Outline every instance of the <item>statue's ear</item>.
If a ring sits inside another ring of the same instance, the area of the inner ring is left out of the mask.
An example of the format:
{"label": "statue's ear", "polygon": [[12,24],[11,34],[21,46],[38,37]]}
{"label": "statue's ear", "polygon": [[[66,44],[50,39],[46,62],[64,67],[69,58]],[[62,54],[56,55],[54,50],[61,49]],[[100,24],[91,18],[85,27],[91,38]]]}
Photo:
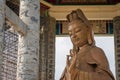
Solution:
{"label": "statue's ear", "polygon": [[88,34],[87,32],[88,36],[87,34],[88,38],[88,42],[90,46],[93,42],[92,37],[92,33],[91,29],[88,29]]}
{"label": "statue's ear", "polygon": [[91,46],[92,43],[92,41],[89,34],[88,37],[88,42]]}

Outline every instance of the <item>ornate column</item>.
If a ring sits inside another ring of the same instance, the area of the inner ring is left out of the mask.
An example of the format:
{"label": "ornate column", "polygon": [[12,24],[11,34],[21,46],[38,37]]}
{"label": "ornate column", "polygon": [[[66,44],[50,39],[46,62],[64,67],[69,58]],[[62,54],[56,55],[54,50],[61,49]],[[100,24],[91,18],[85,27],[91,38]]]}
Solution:
{"label": "ornate column", "polygon": [[38,80],[54,80],[55,70],[55,34],[56,36],[55,31],[56,21],[53,17],[47,16],[49,17],[45,17],[39,21],[41,22],[40,26],[41,25],[40,29],[41,27],[40,31],[41,29],[40,36],[40,54],[41,52],[40,57],[40,79]]}
{"label": "ornate column", "polygon": [[120,78],[120,16],[117,16],[113,18],[113,22],[114,28],[113,26],[114,30],[114,35],[115,49],[115,53],[116,67],[116,79],[119,80]]}
{"label": "ornate column", "polygon": [[38,75],[39,71],[39,36],[40,28],[39,30],[40,24],[40,1],[38,0],[20,0],[20,17],[23,21],[25,23],[28,25],[27,30],[27,35],[23,36],[19,35],[18,53],[17,71],[17,80],[39,80],[39,73]]}
{"label": "ornate column", "polygon": [[5,10],[4,12],[5,8],[5,0],[0,0],[0,80],[2,80],[2,74],[1,76],[2,70],[2,65],[3,59],[2,55],[4,46],[4,41],[3,43],[4,39],[3,41],[4,37],[3,28],[4,27],[5,19],[5,12],[4,14]]}

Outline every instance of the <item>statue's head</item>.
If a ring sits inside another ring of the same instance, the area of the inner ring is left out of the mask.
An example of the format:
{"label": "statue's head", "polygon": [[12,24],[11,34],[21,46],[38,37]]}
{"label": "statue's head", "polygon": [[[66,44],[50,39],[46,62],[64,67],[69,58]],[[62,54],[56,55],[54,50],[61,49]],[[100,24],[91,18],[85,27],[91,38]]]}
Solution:
{"label": "statue's head", "polygon": [[80,9],[76,9],[78,10],[72,11],[69,15],[68,13],[67,17],[69,24],[68,29],[71,40],[75,48],[76,47],[81,47],[86,44],[93,45],[95,45],[94,37],[93,36],[92,27],[90,23],[86,17],[85,17],[83,13]]}

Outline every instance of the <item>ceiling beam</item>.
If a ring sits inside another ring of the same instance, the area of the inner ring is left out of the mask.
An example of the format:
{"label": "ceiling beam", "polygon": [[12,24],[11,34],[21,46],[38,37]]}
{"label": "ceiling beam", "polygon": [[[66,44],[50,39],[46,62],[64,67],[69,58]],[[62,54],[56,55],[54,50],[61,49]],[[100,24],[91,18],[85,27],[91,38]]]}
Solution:
{"label": "ceiling beam", "polygon": [[5,16],[6,14],[6,18],[11,24],[12,26],[13,24],[13,29],[14,29],[21,35],[26,35],[27,33],[27,26],[15,13],[7,6],[5,6],[5,14],[6,12]]}
{"label": "ceiling beam", "polygon": [[71,11],[79,8],[79,9],[83,10],[83,11],[88,19],[91,20],[112,20],[113,18],[114,17],[120,15],[120,4],[116,4],[118,5],[88,5],[84,6],[86,5],[82,6],[53,6],[53,7],[49,9],[49,13],[50,15],[58,20],[66,20],[66,15],[70,13]]}
{"label": "ceiling beam", "polygon": [[40,0],[40,4],[41,3],[51,8],[52,6],[53,8],[53,5],[43,0]]}

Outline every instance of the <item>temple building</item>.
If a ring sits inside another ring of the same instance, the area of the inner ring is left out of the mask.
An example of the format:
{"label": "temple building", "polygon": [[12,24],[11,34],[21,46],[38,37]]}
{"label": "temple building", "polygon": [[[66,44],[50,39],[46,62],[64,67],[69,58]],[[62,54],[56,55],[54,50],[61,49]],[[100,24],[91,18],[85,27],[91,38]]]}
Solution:
{"label": "temple building", "polygon": [[66,15],[71,12],[71,11],[79,8],[82,9],[85,14],[93,26],[93,29],[95,34],[104,36],[105,35],[110,35],[114,36],[115,50],[115,56],[116,80],[120,80],[120,1],[118,0],[0,0],[0,52],[0,80],[55,80],[55,65],[56,57],[55,59],[56,54],[55,51],[56,47],[55,44],[56,40],[56,36],[63,36],[68,35],[68,32],[67,27],[68,23],[66,19]]}

